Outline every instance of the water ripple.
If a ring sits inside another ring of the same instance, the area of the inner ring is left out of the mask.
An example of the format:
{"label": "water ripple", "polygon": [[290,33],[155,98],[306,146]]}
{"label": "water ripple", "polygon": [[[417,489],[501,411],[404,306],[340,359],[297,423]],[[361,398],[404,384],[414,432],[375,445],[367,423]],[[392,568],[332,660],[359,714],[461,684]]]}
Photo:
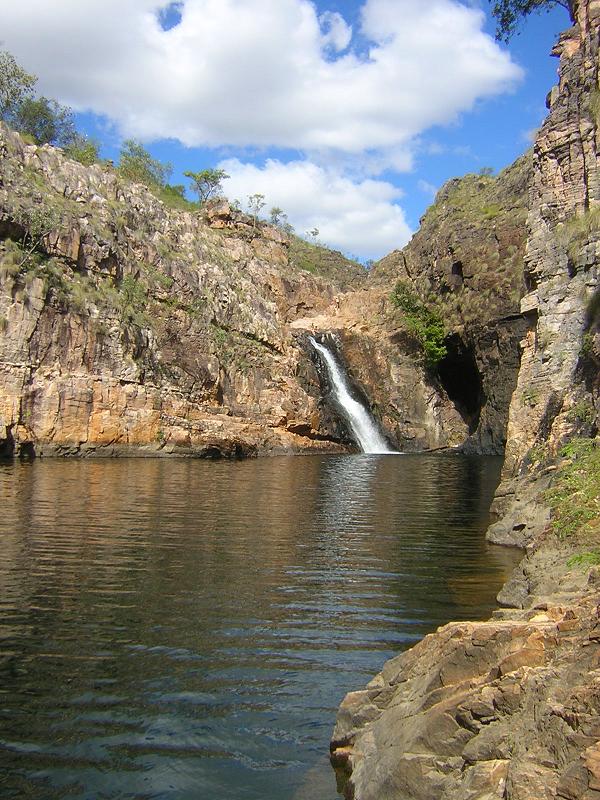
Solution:
{"label": "water ripple", "polygon": [[499,461],[472,458],[343,456],[275,459],[235,463],[142,461],[54,462],[0,465],[2,563],[0,567],[0,789],[2,798],[222,798],[226,800],[334,800],[336,787],[325,757],[336,708],[346,691],[363,686],[388,657],[450,618],[485,615],[511,562],[504,550],[489,549],[482,538],[489,501],[498,477]]}

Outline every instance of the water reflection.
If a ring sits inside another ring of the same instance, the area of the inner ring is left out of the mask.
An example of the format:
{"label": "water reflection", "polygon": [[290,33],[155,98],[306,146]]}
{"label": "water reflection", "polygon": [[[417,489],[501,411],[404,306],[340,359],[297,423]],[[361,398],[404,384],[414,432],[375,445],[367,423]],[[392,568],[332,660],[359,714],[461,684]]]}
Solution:
{"label": "water reflection", "polygon": [[343,456],[275,459],[234,463],[139,461],[40,462],[0,466],[0,534],[3,556],[0,568],[0,795],[4,797],[205,798],[280,800],[333,800],[336,788],[325,756],[337,705],[346,691],[363,685],[390,655],[450,618],[485,615],[506,572],[505,551],[487,548],[481,536],[500,464],[495,460],[474,458]]}

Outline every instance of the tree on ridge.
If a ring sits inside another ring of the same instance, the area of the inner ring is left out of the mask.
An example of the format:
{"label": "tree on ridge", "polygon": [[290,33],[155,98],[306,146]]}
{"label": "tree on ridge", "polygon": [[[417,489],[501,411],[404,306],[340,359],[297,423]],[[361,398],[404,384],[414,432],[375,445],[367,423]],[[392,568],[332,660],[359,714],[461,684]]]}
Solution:
{"label": "tree on ridge", "polygon": [[193,191],[197,193],[201,205],[210,199],[221,195],[222,191],[222,181],[230,177],[223,169],[213,169],[209,168],[198,172],[186,171],[182,174],[191,179]]}
{"label": "tree on ridge", "polygon": [[30,97],[37,80],[36,76],[28,73],[20,66],[9,52],[2,50],[0,54],[0,118],[6,121],[22,103],[25,99]]}
{"label": "tree on ridge", "polygon": [[575,6],[576,0],[488,0],[492,6],[492,14],[497,21],[496,39],[507,43],[517,31],[520,19],[535,11],[550,10],[555,7],[560,6],[566,9],[570,16],[571,21],[575,22]]}

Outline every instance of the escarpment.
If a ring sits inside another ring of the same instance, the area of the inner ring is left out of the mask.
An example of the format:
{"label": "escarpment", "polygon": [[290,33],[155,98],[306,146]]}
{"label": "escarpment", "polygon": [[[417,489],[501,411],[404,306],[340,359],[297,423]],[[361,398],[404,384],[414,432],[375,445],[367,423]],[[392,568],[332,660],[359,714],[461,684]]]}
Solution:
{"label": "escarpment", "polygon": [[[392,253],[375,266],[372,278],[376,284],[392,286],[397,282],[411,286],[422,300],[436,309],[445,326],[447,354],[436,367],[433,377],[446,393],[459,413],[464,427],[464,448],[480,452],[503,453],[506,439],[507,411],[519,368],[519,342],[524,332],[524,322],[518,304],[524,291],[523,264],[526,236],[527,189],[531,172],[531,156],[529,152],[497,176],[483,173],[449,181],[442,188],[421,221],[420,229],[404,250]],[[406,338],[401,316],[397,314],[398,338]]]}
{"label": "escarpment", "polygon": [[590,0],[577,5],[577,24],[562,34],[552,53],[560,57],[558,85],[548,95],[549,113],[535,141],[528,219],[529,234],[525,256],[525,283],[527,291],[520,304],[527,326],[521,345],[522,355],[518,382],[510,404],[507,447],[502,481],[492,508],[502,519],[490,531],[491,541],[526,546],[543,530],[545,517],[531,500],[545,467],[558,455],[562,446],[575,436],[596,436],[597,429],[600,351],[598,304],[598,263],[600,259],[600,207],[598,87],[599,75],[598,30],[600,26],[600,2]]}
{"label": "escarpment", "polygon": [[[403,451],[460,446],[473,452],[500,453],[504,452],[509,403],[517,378],[520,356],[519,343],[527,325],[518,305],[525,290],[523,268],[526,234],[527,188],[531,171],[531,154],[527,154],[499,175],[471,175],[446,183],[422,219],[420,229],[402,251],[395,251],[373,266],[367,281],[355,290],[340,296],[325,312],[292,322],[293,327],[337,332],[352,373],[368,393],[384,425]],[[394,305],[393,294],[398,285],[405,286],[436,313],[443,324],[446,355],[436,365],[429,364],[404,312]]]}
{"label": "escarpment", "polygon": [[[306,354],[289,332],[289,323],[301,313],[317,313],[342,289],[335,281],[298,268],[290,257],[289,238],[279,230],[233,210],[225,200],[210,204],[202,214],[168,209],[146,187],[123,182],[112,170],[97,165],[87,168],[66,159],[59,149],[26,145],[17,134],[0,127],[0,447],[4,454],[176,454],[227,456],[339,448],[336,435],[318,406],[318,384]],[[341,262],[347,286],[361,279],[362,269],[339,255],[329,254],[328,271]]]}
{"label": "escarpment", "polygon": [[579,404],[592,405],[596,402],[598,386],[591,368],[593,361],[597,367],[597,311],[594,304],[598,289],[598,263],[600,255],[600,174],[598,169],[599,123],[597,106],[599,71],[598,30],[600,23],[600,2],[579,2],[577,24],[561,35],[553,53],[560,57],[559,82],[549,95],[548,102],[550,110],[535,142],[528,217],[529,233],[525,256],[525,282],[527,291],[520,304],[528,324],[523,343],[522,366],[510,409],[509,430],[505,469],[506,478],[521,474],[532,460],[532,448],[542,444],[550,455],[555,455],[562,444],[576,433],[589,433],[581,414],[575,413]]}
{"label": "escarpment", "polygon": [[[483,453],[502,451],[508,401],[518,361],[519,315],[515,313],[520,290],[524,233],[522,208],[529,158],[523,159],[500,176],[469,176],[446,185],[424,219],[423,229],[402,254],[391,254],[369,274],[340,254],[302,242],[278,228],[238,212],[224,199],[195,212],[168,208],[145,187],[124,181],[108,166],[82,167],[55,148],[28,145],[4,126],[0,130],[0,384],[0,449],[4,455],[114,455],[118,454],[236,456],[337,448],[351,441],[337,417],[322,400],[305,333],[316,330],[334,332],[352,375],[393,443],[403,451],[463,446]],[[446,324],[447,358],[436,368],[429,366],[391,298],[395,284],[407,275],[423,296],[436,296]],[[454,275],[458,261],[462,264],[462,277]]]}

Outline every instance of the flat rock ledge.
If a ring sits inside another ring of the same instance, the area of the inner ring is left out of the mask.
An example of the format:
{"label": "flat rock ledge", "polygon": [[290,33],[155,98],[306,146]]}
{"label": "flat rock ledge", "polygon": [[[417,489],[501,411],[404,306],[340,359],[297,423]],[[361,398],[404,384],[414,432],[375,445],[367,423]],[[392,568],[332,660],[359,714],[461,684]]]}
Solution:
{"label": "flat rock ledge", "polygon": [[527,610],[499,610],[487,622],[452,622],[429,635],[411,649],[391,660],[363,691],[350,692],[341,704],[331,744],[331,759],[346,800],[542,800],[600,800],[600,571],[596,568],[580,574],[581,590],[534,598]]}

